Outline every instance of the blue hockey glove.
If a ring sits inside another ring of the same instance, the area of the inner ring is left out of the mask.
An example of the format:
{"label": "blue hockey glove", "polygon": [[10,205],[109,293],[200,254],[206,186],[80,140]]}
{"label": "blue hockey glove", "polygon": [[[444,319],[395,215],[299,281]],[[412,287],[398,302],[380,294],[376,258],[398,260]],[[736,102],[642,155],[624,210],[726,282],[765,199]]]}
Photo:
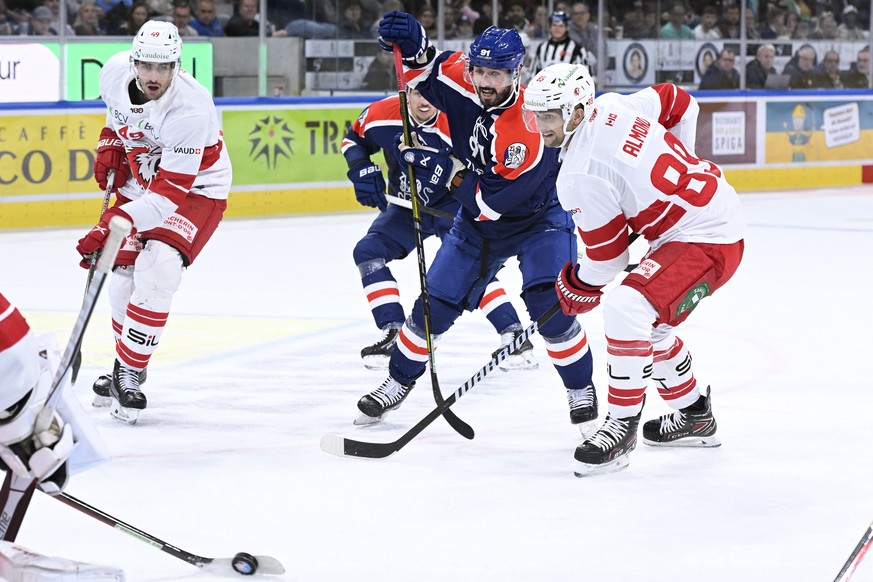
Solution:
{"label": "blue hockey glove", "polygon": [[415,60],[424,55],[429,45],[427,34],[420,23],[411,15],[405,12],[391,10],[386,13],[380,21],[378,29],[379,35],[378,41],[383,50],[393,51],[393,44],[399,45],[403,59]]}
{"label": "blue hockey glove", "polygon": [[357,201],[364,206],[378,208],[381,212],[387,208],[386,191],[386,184],[380,168],[378,165],[372,163],[367,159],[351,167],[347,175],[353,184]]}
{"label": "blue hockey glove", "polygon": [[405,172],[408,166],[412,165],[417,182],[424,186],[435,190],[447,188],[455,174],[464,168],[462,162],[453,156],[443,153],[434,148],[424,145],[419,139],[416,133],[412,131],[411,136],[413,146],[406,146],[401,133],[396,137],[397,147],[391,150],[401,167]]}

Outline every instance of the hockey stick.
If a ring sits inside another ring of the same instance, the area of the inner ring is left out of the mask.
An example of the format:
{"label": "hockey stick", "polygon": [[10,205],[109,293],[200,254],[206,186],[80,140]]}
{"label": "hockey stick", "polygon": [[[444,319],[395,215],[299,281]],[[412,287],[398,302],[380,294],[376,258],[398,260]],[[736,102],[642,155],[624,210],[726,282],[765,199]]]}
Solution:
{"label": "hockey stick", "polygon": [[481,368],[450,396],[398,439],[388,443],[376,443],[359,441],[332,434],[323,435],[320,445],[325,452],[338,456],[373,458],[385,458],[398,451],[406,445],[466,393],[493,370],[512,353],[519,349],[523,343],[527,340],[561,310],[560,303],[557,302],[538,319],[520,333],[513,342],[505,346],[492,357],[490,361]]}
{"label": "hockey stick", "polygon": [[244,552],[239,552],[232,558],[209,558],[196,555],[176,547],[142,530],[124,522],[66,493],[61,493],[53,497],[63,503],[121,532],[125,533],[174,557],[207,571],[218,574],[229,573],[228,568],[242,575],[260,574],[265,575],[281,575],[286,571],[279,560],[270,556],[260,555],[255,556]]}
{"label": "hockey stick", "polygon": [[[452,220],[455,218],[455,214],[453,214],[437,209],[426,206],[420,206],[420,213],[427,214],[440,218],[444,218]],[[386,198],[389,203],[408,209],[412,209],[412,202],[403,198],[386,194]]]}
{"label": "hockey stick", "polygon": [[[428,364],[435,402],[440,406],[444,401],[439,386],[436,367],[433,342],[431,334],[431,316],[424,251],[421,218],[421,212],[413,166],[408,163],[408,169],[411,200],[418,264],[418,272],[420,280],[424,327],[428,356]],[[408,146],[412,146],[406,88],[406,84],[403,77],[402,56],[398,45],[394,43],[393,48],[396,79],[400,104],[400,113],[402,125],[404,143]],[[452,413],[447,408],[442,414],[450,426],[462,436],[468,439],[473,439],[475,434],[471,426]]]}
{"label": "hockey stick", "polygon": [[[107,174],[107,185],[104,196],[100,217],[102,217],[108,208],[112,190],[114,185],[115,170],[110,170]],[[81,337],[78,345],[77,345],[72,365],[71,380],[71,385],[75,385],[82,362],[81,343]],[[97,261],[95,256],[91,261],[86,283],[85,292],[86,296],[96,269]]]}
{"label": "hockey stick", "polygon": [[[520,333],[511,344],[505,346],[493,356],[491,360],[471,377],[449,397],[398,439],[388,443],[376,443],[359,441],[332,434],[323,435],[320,444],[321,448],[327,453],[340,456],[371,458],[377,459],[387,457],[398,451],[406,445],[489,373],[510,354],[515,352],[532,334],[536,332],[561,310],[560,302],[556,302],[538,319]],[[629,236],[629,244],[633,243],[641,235],[632,232]]]}
{"label": "hockey stick", "polygon": [[866,553],[873,544],[873,523],[871,523],[845,563],[833,582],[848,582]]}
{"label": "hockey stick", "polygon": [[113,267],[120,248],[125,238],[131,231],[132,225],[129,221],[119,216],[115,216],[109,223],[109,232],[103,248],[96,263],[94,276],[89,285],[69,341],[60,361],[44,408],[37,418],[35,432],[41,432],[48,429],[51,422],[55,405],[61,394],[60,388],[64,377],[71,366],[77,350],[81,344],[84,333],[93,312],[97,299],[107,276]]}
{"label": "hockey stick", "polygon": [[[93,311],[107,273],[113,266],[122,242],[129,232],[132,226],[130,222],[120,217],[114,217],[109,225],[109,232],[102,252],[92,268],[96,274],[87,290],[69,341],[59,363],[43,408],[37,416],[32,434],[37,434],[48,430],[53,420],[55,408],[62,393],[61,387],[65,376],[71,365]],[[14,542],[37,481],[22,475],[14,475],[9,471],[0,491],[0,502],[2,502],[2,516],[0,516],[0,539]]]}

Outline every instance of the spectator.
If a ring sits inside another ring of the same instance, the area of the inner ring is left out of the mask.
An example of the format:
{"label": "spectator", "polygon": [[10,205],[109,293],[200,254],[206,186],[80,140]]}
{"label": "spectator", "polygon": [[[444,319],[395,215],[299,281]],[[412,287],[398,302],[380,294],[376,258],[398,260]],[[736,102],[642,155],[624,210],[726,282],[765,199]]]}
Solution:
{"label": "spectator", "polygon": [[462,14],[458,18],[456,26],[456,38],[461,39],[471,39],[474,37],[473,28],[473,24],[467,15]]}
{"label": "spectator", "polygon": [[856,62],[852,63],[849,69],[844,75],[844,83],[847,88],[868,88],[870,85],[869,81],[870,63],[870,47],[868,46],[859,51]]}
{"label": "spectator", "polygon": [[776,69],[772,66],[775,59],[775,47],[771,44],[763,44],[758,47],[755,59],[749,62],[746,67],[746,87],[749,89],[764,89],[767,77],[772,74],[777,74]]}
{"label": "spectator", "polygon": [[[52,14],[52,29],[59,31],[61,28],[60,0],[44,0],[43,5],[51,10]],[[72,36],[76,34],[71,24],[78,11],[79,4],[78,0],[75,2],[67,2],[67,23],[65,29],[67,35]]]}
{"label": "spectator", "polygon": [[338,37],[338,33],[337,26],[330,22],[319,22],[314,19],[305,18],[301,17],[290,20],[284,28],[284,30],[287,36],[295,36],[310,39],[334,39]]}
{"label": "spectator", "polygon": [[760,30],[756,21],[755,14],[752,10],[746,10],[745,16],[746,28],[746,37],[749,39],[756,40],[761,39],[761,35]]}
{"label": "spectator", "polygon": [[738,73],[734,66],[735,62],[735,53],[729,49],[723,49],[717,61],[708,67],[702,78],[699,86],[699,90],[722,90],[739,89],[740,78]]}
{"label": "spectator", "polygon": [[740,7],[734,2],[723,5],[723,12],[721,20],[719,23],[719,28],[722,38],[727,39],[738,39],[740,36]]}
{"label": "spectator", "polygon": [[810,21],[805,18],[800,18],[797,22],[792,34],[791,38],[795,40],[805,40],[810,39],[811,32],[811,28]]}
{"label": "spectator", "polygon": [[430,38],[437,38],[437,21],[435,9],[429,5],[423,5],[422,7],[416,15],[416,19],[420,22],[425,31]]}
{"label": "spectator", "polygon": [[816,71],[824,76],[821,80],[823,88],[829,88],[840,89],[844,88],[843,78],[839,70],[839,55],[836,51],[830,50],[825,53],[822,63],[817,67]]}
{"label": "spectator", "polygon": [[571,20],[568,31],[571,38],[580,46],[589,52],[589,70],[592,70],[596,65],[596,56],[599,37],[599,30],[597,26],[591,22],[591,14],[587,4],[585,2],[577,1],[572,4],[570,16]]}
{"label": "spectator", "polygon": [[690,40],[695,38],[693,30],[685,24],[686,10],[683,2],[674,2],[669,12],[669,21],[661,27],[659,36],[661,39],[678,40]]}
{"label": "spectator", "polygon": [[131,36],[136,34],[144,23],[148,20],[148,9],[145,0],[135,0],[129,12],[129,15],[124,26],[127,35]]}
{"label": "spectator", "polygon": [[654,30],[647,24],[645,16],[643,0],[634,0],[632,9],[627,11],[622,22],[623,34],[624,38],[638,39],[655,38]]}
{"label": "spectator", "polygon": [[718,17],[716,8],[712,5],[708,5],[703,8],[701,16],[700,22],[693,30],[695,40],[715,40],[721,38],[721,33],[717,27],[717,23]]}
{"label": "spectator", "polygon": [[[226,23],[224,31],[226,36],[231,37],[236,37],[259,36],[259,29],[258,0],[237,0],[234,9],[234,14]],[[268,21],[265,23],[267,36],[276,37],[288,36],[284,29],[276,29],[274,25]]]}
{"label": "spectator", "polygon": [[197,0],[194,12],[194,18],[188,22],[189,26],[195,30],[198,36],[211,37],[217,37],[224,36],[224,32],[219,21],[216,17],[216,12],[213,0]]}
{"label": "spectator", "polygon": [[790,38],[786,30],[785,21],[786,14],[784,10],[774,5],[770,5],[767,10],[767,15],[765,24],[760,28],[760,38],[768,40],[778,39],[786,39]]}
{"label": "spectator", "polygon": [[174,3],[172,11],[172,23],[177,27],[179,36],[198,36],[197,31],[192,27],[189,24],[192,18],[190,5],[183,1]]}
{"label": "spectator", "polygon": [[392,54],[385,51],[379,50],[371,63],[363,80],[363,88],[367,90],[386,90],[396,89],[396,78]]}
{"label": "spectator", "polygon": [[101,19],[101,12],[96,5],[94,0],[83,0],[78,11],[73,24],[76,36],[96,36],[105,35],[105,29]]}
{"label": "spectator", "polygon": [[514,28],[520,33],[526,34],[530,39],[534,28],[532,24],[526,17],[526,5],[524,0],[508,0],[504,8],[505,26],[508,28]]}
{"label": "spectator", "polygon": [[811,38],[817,40],[833,40],[837,38],[837,25],[833,13],[829,11],[825,11],[819,16],[818,25],[811,35]]}
{"label": "spectator", "polygon": [[853,41],[869,39],[869,31],[865,30],[859,26],[858,9],[854,6],[850,4],[843,9],[843,22],[837,28],[837,37],[842,40]]}
{"label": "spectator", "polygon": [[792,59],[786,66],[782,74],[790,74],[789,84],[789,88],[796,89],[818,88],[828,86],[829,82],[822,73],[816,72],[816,57],[814,49],[808,45],[804,45],[797,51]]}
{"label": "spectator", "polygon": [[20,28],[21,34],[28,36],[57,36],[57,31],[52,26],[53,17],[50,9],[44,6],[38,6],[34,11],[29,23]]}
{"label": "spectator", "polygon": [[362,20],[363,14],[363,9],[360,0],[340,0],[341,11],[338,26],[338,37],[344,39],[372,39],[369,29]]}
{"label": "spectator", "polygon": [[0,36],[15,35],[19,35],[19,29],[17,21],[13,14],[7,11],[5,0],[0,0]]}

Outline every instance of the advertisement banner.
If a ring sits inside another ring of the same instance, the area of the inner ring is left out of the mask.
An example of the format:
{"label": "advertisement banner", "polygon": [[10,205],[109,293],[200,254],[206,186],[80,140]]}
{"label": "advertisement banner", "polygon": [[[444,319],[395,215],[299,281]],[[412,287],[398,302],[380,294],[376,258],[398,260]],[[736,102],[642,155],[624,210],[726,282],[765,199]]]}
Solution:
{"label": "advertisement banner", "polygon": [[250,110],[226,110],[222,112],[223,130],[229,154],[234,165],[234,186],[285,184],[307,182],[346,181],[347,166],[340,150],[343,137],[361,111],[361,106],[339,107]]}
{"label": "advertisement banner", "polygon": [[91,192],[97,187],[92,178],[92,169],[97,142],[101,129],[105,123],[105,112],[96,108],[94,112],[78,110],[45,110],[13,115],[0,115],[0,202],[5,197],[16,196],[78,193]]}
{"label": "advertisement banner", "polygon": [[696,154],[700,157],[714,162],[720,165],[731,164],[755,164],[756,147],[755,149],[757,127],[756,118],[757,102],[736,101],[734,102],[700,102],[696,148]]}
{"label": "advertisement banner", "polygon": [[819,101],[805,100],[801,101],[771,102],[766,104],[766,149],[765,162],[770,163],[869,160],[873,146],[873,101],[837,101],[825,100]]}
{"label": "advertisement banner", "polygon": [[[0,43],[0,102],[54,102],[59,100],[60,83],[59,43],[44,43],[12,44]],[[130,42],[74,42],[66,45],[66,79],[64,85],[65,99],[71,101],[96,100],[100,98],[98,76],[104,62],[116,53],[130,49]],[[183,48],[182,67],[191,74],[212,93],[213,87],[212,45],[208,42],[190,42],[186,40]]]}
{"label": "advertisement banner", "polygon": [[56,54],[57,46],[52,47],[41,44],[12,44],[0,43],[0,102],[58,101],[59,97],[60,64]]}

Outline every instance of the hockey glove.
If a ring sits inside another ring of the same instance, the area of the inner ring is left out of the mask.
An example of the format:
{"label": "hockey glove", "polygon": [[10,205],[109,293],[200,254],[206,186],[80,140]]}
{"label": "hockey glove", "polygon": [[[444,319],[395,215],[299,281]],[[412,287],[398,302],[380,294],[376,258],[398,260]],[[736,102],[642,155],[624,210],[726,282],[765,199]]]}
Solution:
{"label": "hockey glove", "polygon": [[436,149],[425,145],[421,142],[416,133],[411,133],[412,146],[406,146],[401,133],[396,137],[397,147],[391,150],[401,167],[405,172],[408,166],[412,166],[417,182],[427,188],[437,191],[446,189],[456,174],[465,168],[460,160],[449,154],[443,153]]}
{"label": "hockey glove", "polygon": [[393,43],[399,46],[403,58],[409,60],[417,60],[425,54],[429,45],[427,34],[421,24],[411,15],[405,12],[392,10],[384,14],[379,23],[378,30],[379,36],[378,41],[382,49],[389,52],[393,51]]}
{"label": "hockey glove", "polygon": [[365,160],[352,166],[348,172],[347,175],[353,184],[357,201],[364,206],[378,208],[381,212],[387,208],[386,191],[386,184],[380,167],[369,160]]}
{"label": "hockey glove", "polygon": [[[114,207],[107,210],[101,218],[99,223],[92,228],[84,237],[79,240],[75,250],[82,256],[80,266],[86,269],[90,268],[91,260],[98,255],[104,245],[109,232],[108,224],[113,216],[120,216],[132,222],[131,218],[125,211],[118,207]],[[133,229],[131,236],[137,231]]]}
{"label": "hockey glove", "polygon": [[112,129],[104,127],[100,135],[93,171],[95,179],[102,190],[107,188],[109,170],[115,170],[114,186],[116,189],[126,183],[130,173],[130,168],[122,141]]}
{"label": "hockey glove", "polygon": [[594,309],[600,302],[602,295],[602,286],[591,286],[580,280],[577,274],[578,266],[569,261],[561,271],[555,285],[558,297],[564,314],[573,316],[586,313]]}

